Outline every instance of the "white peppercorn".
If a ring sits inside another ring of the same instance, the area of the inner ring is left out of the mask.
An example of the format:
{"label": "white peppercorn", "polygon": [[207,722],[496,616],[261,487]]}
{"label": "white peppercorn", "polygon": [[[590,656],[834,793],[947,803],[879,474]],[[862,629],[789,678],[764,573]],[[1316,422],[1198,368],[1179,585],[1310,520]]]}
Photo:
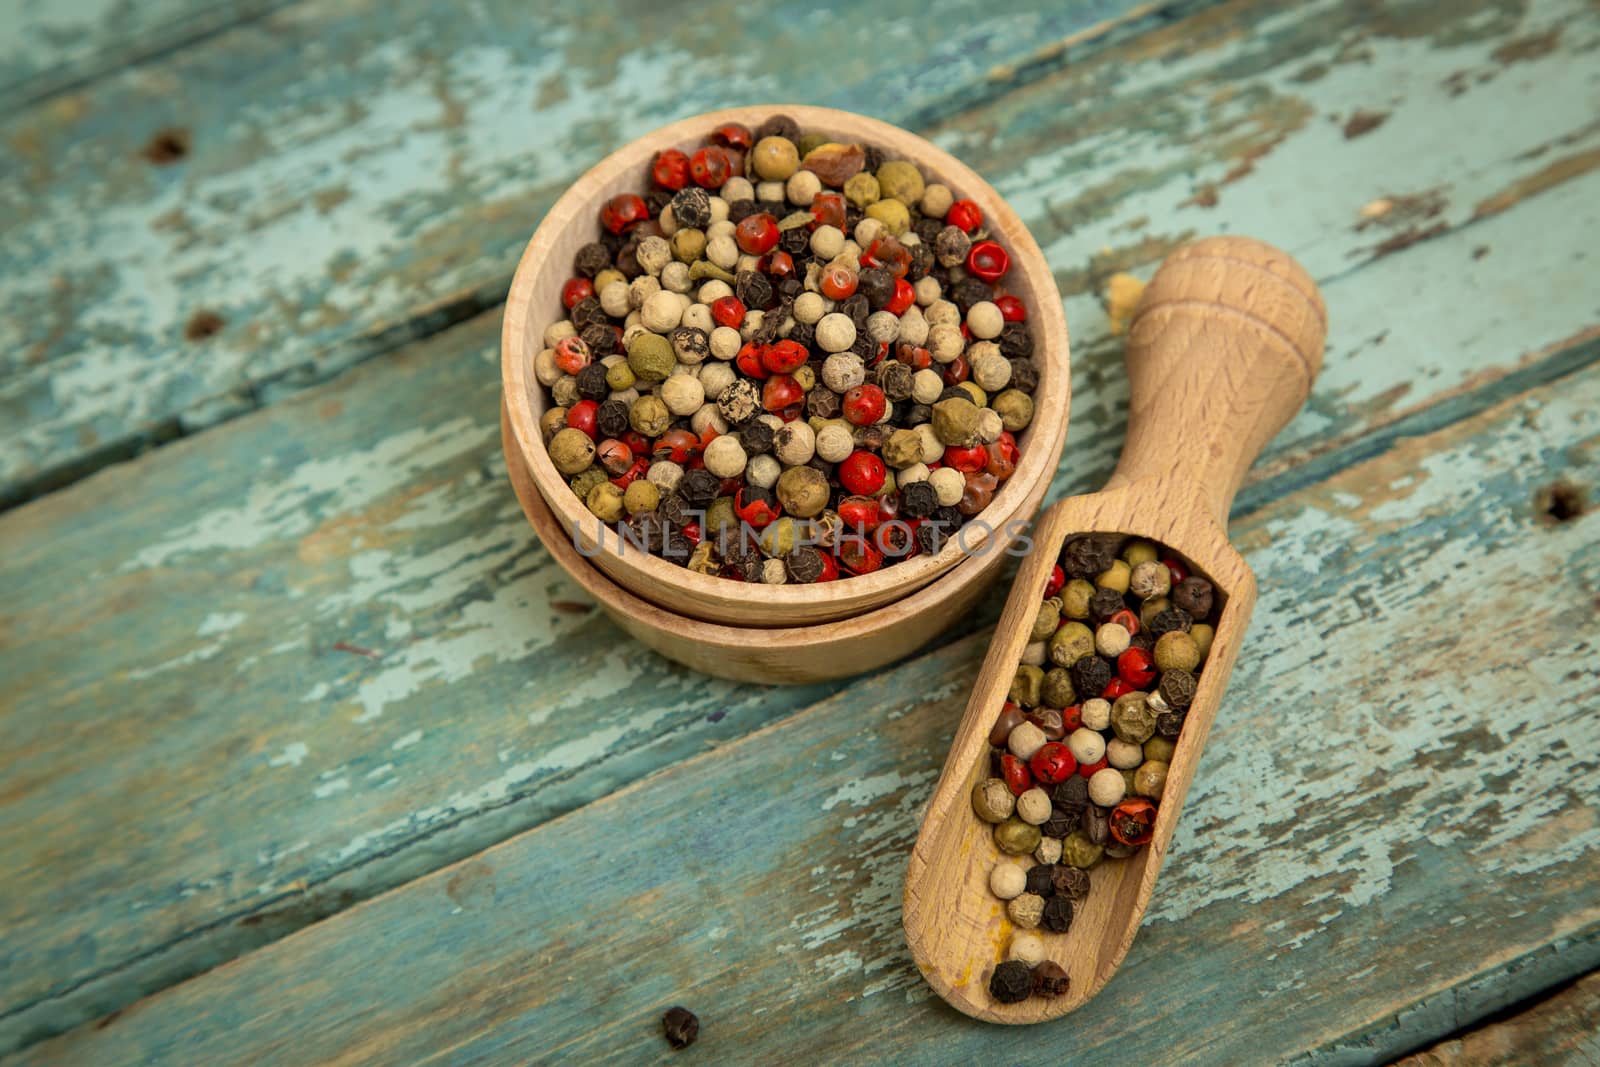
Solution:
{"label": "white peppercorn", "polygon": [[687,264],[675,260],[663,267],[660,276],[661,284],[665,289],[685,295],[693,285]]}
{"label": "white peppercorn", "polygon": [[689,302],[682,313],[681,325],[698,329],[708,335],[717,327],[708,305],[697,302]]}
{"label": "white peppercorn", "polygon": [[832,422],[817,431],[815,438],[815,451],[817,456],[830,463],[841,462],[855,450],[854,438],[849,428],[837,422]]}
{"label": "white peppercorn", "polygon": [[907,309],[900,317],[898,340],[914,346],[922,346],[926,342],[930,327],[920,308],[914,306]]}
{"label": "white peppercorn", "polygon": [[629,287],[626,282],[618,281],[608,285],[598,293],[602,308],[608,315],[619,318],[626,316],[630,309],[629,296]]}
{"label": "white peppercorn", "polygon": [[944,444],[939,439],[931,424],[925,423],[914,428],[922,443],[922,450],[921,459],[924,464],[931,464],[938,461],[942,458],[945,448]]}
{"label": "white peppercorn", "polygon": [[816,174],[807,170],[799,170],[790,176],[785,184],[785,193],[789,202],[801,207],[809,207],[818,193],[822,192],[822,183]]}
{"label": "white peppercorn", "polygon": [[845,234],[838,228],[831,225],[824,225],[818,227],[812,234],[810,244],[811,250],[825,260],[830,260],[842,253],[845,243]]}
{"label": "white peppercorn", "polygon": [[567,337],[576,335],[577,331],[570,319],[563,319],[549,325],[544,332],[543,341],[544,347],[555,348],[558,343]]}
{"label": "white peppercorn", "polygon": [[942,293],[942,288],[937,279],[931,276],[926,276],[918,280],[913,287],[916,305],[921,308],[926,308],[938,300]]}
{"label": "white peppercorn", "polygon": [[535,357],[533,363],[535,377],[544,387],[549,387],[559,380],[563,373],[555,362],[553,349],[546,348],[541,350]]}
{"label": "white peppercorn", "polygon": [[705,253],[706,258],[714,264],[726,270],[730,270],[736,266],[740,253],[734,237],[727,235],[719,235],[708,240]]}
{"label": "white peppercorn", "polygon": [[962,323],[962,315],[957,305],[947,299],[940,299],[935,301],[925,309],[924,314],[931,325],[948,325],[959,328]]}
{"label": "white peppercorn", "polygon": [[706,447],[703,454],[706,469],[720,478],[730,478],[735,477],[744,471],[747,457],[737,435],[725,434],[711,441]]}
{"label": "white peppercorn", "polygon": [[1034,929],[1039,925],[1044,909],[1044,898],[1036,894],[1024,892],[1007,903],[1007,913],[1014,925],[1024,929]]}
{"label": "white peppercorn", "polygon": [[1035,860],[1040,864],[1049,865],[1057,863],[1061,857],[1062,843],[1060,838],[1045,836],[1041,840],[1034,853]]}
{"label": "white peppercorn", "polygon": [[1110,701],[1097,697],[1084,701],[1080,706],[1081,719],[1083,726],[1095,731],[1102,731],[1109,728],[1111,707]]}
{"label": "white peppercorn", "polygon": [[653,235],[642,238],[636,246],[635,257],[640,266],[650,275],[659,275],[662,271],[673,259],[671,247],[665,238]]}
{"label": "white peppercorn", "polygon": [[853,232],[853,238],[859,247],[870,247],[872,243],[880,239],[884,233],[884,227],[881,221],[866,215],[857,225]]}
{"label": "white peppercorn", "polygon": [[937,401],[944,388],[943,379],[938,373],[930,369],[922,369],[915,373],[912,380],[912,398],[917,404],[930,405]]}
{"label": "white peppercorn", "polygon": [[719,195],[714,195],[710,198],[711,216],[713,223],[727,220],[729,216],[729,210],[730,206],[726,198]]}
{"label": "white peppercorn", "polygon": [[952,507],[959,503],[965,493],[966,483],[962,473],[952,468],[944,467],[930,473],[929,482],[935,489],[940,506]]}
{"label": "white peppercorn", "polygon": [[1066,740],[1069,750],[1080,765],[1092,765],[1104,757],[1106,749],[1105,740],[1098,731],[1084,726],[1073,731]]}
{"label": "white peppercorn", "polygon": [[719,435],[728,433],[728,424],[714,404],[707,404],[696,411],[690,418],[690,427],[697,434],[703,434],[709,428]]}
{"label": "white peppercorn", "polygon": [[670,494],[676,489],[684,474],[683,468],[677,463],[670,460],[658,460],[651,463],[646,472],[646,479],[657,486],[663,496]]}
{"label": "white peppercorn", "polygon": [[755,198],[755,187],[747,178],[735,176],[728,179],[719,191],[720,196],[731,203]]}
{"label": "white peppercorn", "polygon": [[825,359],[821,373],[823,383],[830,389],[841,394],[865,381],[865,365],[862,359],[852,352],[836,352]]}
{"label": "white peppercorn", "polygon": [[[969,351],[969,364],[973,381],[986,391],[993,393],[1002,390],[1010,381],[1013,370],[1012,363],[996,350],[992,352],[974,353]],[[983,346],[994,347],[989,343],[985,342]]]}
{"label": "white peppercorn", "polygon": [[760,488],[771,488],[782,473],[782,465],[777,458],[769,454],[760,454],[747,459],[745,478],[748,483]]}
{"label": "white peppercorn", "polygon": [[1025,646],[1020,660],[1025,665],[1044,667],[1048,659],[1048,646],[1047,641],[1033,641]]}
{"label": "white peppercorn", "polygon": [[1041,729],[1029,722],[1022,722],[1012,729],[1007,739],[1007,746],[1011,753],[1021,759],[1029,760],[1047,741]]}
{"label": "white peppercorn", "polygon": [[1095,632],[1095,646],[1100,655],[1114,659],[1129,647],[1130,635],[1127,629],[1119,623],[1108,622],[1101,625]]}
{"label": "white peppercorn", "polygon": [[817,292],[806,292],[797,297],[792,307],[792,313],[797,322],[808,324],[816,324],[827,313],[826,300]]}
{"label": "white peppercorn", "polygon": [[731,365],[724,363],[705,363],[700,366],[697,373],[707,397],[720,397],[726,389],[738,379],[737,373]]}
{"label": "white peppercorn", "polygon": [[1134,769],[1144,761],[1142,746],[1113,738],[1106,743],[1106,758],[1110,766],[1122,770]]}
{"label": "white peppercorn", "polygon": [[673,373],[662,385],[660,394],[669,411],[678,416],[688,416],[700,409],[705,399],[705,392],[702,382],[692,373]]}
{"label": "white peppercorn", "polygon": [[795,467],[806,463],[815,455],[816,436],[807,423],[797,420],[786,424],[774,434],[773,448],[774,454],[785,466]]}
{"label": "white peppercorn", "polygon": [[570,408],[581,399],[577,391],[576,378],[570,375],[564,375],[551,386],[552,397],[558,406]]}
{"label": "white peppercorn", "polygon": [[1050,797],[1042,788],[1036,786],[1027,790],[1016,799],[1016,815],[1031,825],[1040,825],[1049,819],[1052,809]]}
{"label": "white peppercorn", "polygon": [[[787,584],[787,571],[783,560],[778,558],[767,558],[762,563],[761,580],[763,584],[774,585]],[[768,455],[754,458],[771,459]]]}
{"label": "white peppercorn", "polygon": [[[1000,899],[1009,901],[1024,892],[1026,885],[1026,873],[1023,867],[1016,863],[1002,860],[991,869],[988,881],[991,892]],[[1001,781],[996,778],[989,781]],[[999,783],[1004,789],[1004,782]]]}
{"label": "white peppercorn", "polygon": [[1127,791],[1127,785],[1121,771],[1108,766],[1096,772],[1090,777],[1088,788],[1091,801],[1102,807],[1113,807],[1123,800]]}
{"label": "white peppercorn", "polygon": [[646,301],[652,296],[663,291],[659,281],[656,277],[646,274],[633,279],[629,284],[629,301],[630,309],[635,310],[641,309]]}
{"label": "white peppercorn", "polygon": [[919,462],[900,470],[897,474],[896,479],[897,486],[901,488],[919,482],[926,481],[931,473],[926,463]]}
{"label": "white peppercorn", "polygon": [[1042,938],[1032,934],[1019,934],[1013,937],[1008,948],[1008,958],[1021,962],[1031,967],[1042,962],[1045,956],[1045,946]]}
{"label": "white peppercorn", "polygon": [[709,344],[710,352],[714,358],[726,361],[732,360],[737,354],[743,344],[743,340],[738,330],[731,327],[718,326],[710,332]]}
{"label": "white peppercorn", "polygon": [[640,310],[642,324],[649,330],[656,333],[664,334],[680,325],[685,308],[682,295],[666,290],[659,290],[647,298]]}
{"label": "white peppercorn", "polygon": [[975,433],[980,444],[988,444],[998,441],[1005,428],[1001,416],[990,408],[980,406]]}
{"label": "white peppercorn", "polygon": [[782,202],[785,197],[785,185],[783,180],[764,180],[757,183],[755,189],[755,199],[770,203]]}
{"label": "white peppercorn", "polygon": [[996,304],[987,299],[973,304],[968,310],[966,321],[973,336],[985,340],[998,337],[1004,328],[1005,323],[1002,313]]}
{"label": "white peppercorn", "polygon": [[958,327],[947,323],[936,323],[930,327],[926,345],[932,358],[938,363],[950,363],[960,356],[965,346],[965,340]]}
{"label": "white peppercorn", "polygon": [[838,312],[832,312],[822,317],[817,324],[815,337],[817,345],[825,351],[832,352],[841,352],[850,349],[856,339],[856,331],[854,323],[848,316]]}
{"label": "white peppercorn", "polygon": [[867,319],[866,330],[868,336],[874,343],[894,343],[899,337],[901,319],[891,311],[883,310],[871,314]]}

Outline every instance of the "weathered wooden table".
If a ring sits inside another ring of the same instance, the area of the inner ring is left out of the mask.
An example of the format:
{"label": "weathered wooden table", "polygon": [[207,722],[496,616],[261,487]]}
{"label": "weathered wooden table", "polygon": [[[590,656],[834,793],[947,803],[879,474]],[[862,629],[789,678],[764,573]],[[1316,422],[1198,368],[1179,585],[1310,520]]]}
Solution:
{"label": "weathered wooden table", "polygon": [[[1600,490],[1600,12],[1584,0],[1382,4],[1040,0],[1003,15],[984,3],[622,5],[259,0],[19,1],[0,27],[0,481],[10,510],[0,518],[0,1049],[23,1063],[527,1062],[668,1059],[657,1018],[673,1002],[702,1014],[694,1062],[1367,1062],[1441,1043],[1424,1061],[1600,1057],[1594,978],[1481,1030],[1488,1015],[1600,967],[1600,521],[1554,485]],[[1075,411],[1054,497],[1098,485],[1120,444],[1126,386],[1099,294],[1114,270],[1146,275],[1165,251],[1193,234],[1247,232],[1286,246],[1324,284],[1333,323],[1326,369],[1309,406],[1259,463],[1235,510],[1234,535],[1260,576],[1262,599],[1149,920],[1120,976],[1070,1021],[1028,1031],[979,1026],[933,1001],[909,962],[898,927],[902,864],[1004,590],[977,622],[892,670],[828,687],[766,689],[707,681],[644,652],[594,613],[529,535],[497,456],[497,309],[520,247],[563,184],[613,146],[670,118],[751,97],[852,107],[926,133],[986,174],[1024,215],[1056,267],[1073,333]]]}

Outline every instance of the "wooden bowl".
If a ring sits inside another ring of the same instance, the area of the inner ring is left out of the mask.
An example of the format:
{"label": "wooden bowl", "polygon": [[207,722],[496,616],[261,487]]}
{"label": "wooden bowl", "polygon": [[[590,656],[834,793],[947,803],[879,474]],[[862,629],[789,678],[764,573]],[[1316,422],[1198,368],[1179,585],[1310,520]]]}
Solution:
{"label": "wooden bowl", "polygon": [[1001,574],[1008,554],[999,548],[964,560],[938,581],[890,605],[849,619],[790,628],[751,629],[714,624],[671,613],[625,591],[579,554],[560,522],[536,490],[513,434],[507,408],[502,406],[502,436],[509,476],[521,506],[537,536],[560,565],[626,633],[658,653],[702,673],[743,682],[770,684],[802,684],[851,676],[888,664],[908,655],[974,609],[982,595]]}
{"label": "wooden bowl", "polygon": [[[1066,434],[1070,389],[1068,340],[1060,296],[1043,255],[1016,215],[978,174],[922,138],[876,120],[829,108],[769,106],[728,109],[680,121],[630,143],[593,167],[550,210],[522,255],[507,301],[502,334],[502,382],[515,445],[559,528],[584,544],[587,561],[629,592],[680,615],[746,626],[800,625],[847,618],[887,605],[929,584],[993,538],[1009,545],[1008,523],[1033,519],[1054,472]],[[779,111],[793,117],[803,129],[880,146],[889,154],[916,162],[926,176],[977,202],[996,238],[1011,254],[1008,288],[1027,304],[1039,375],[1033,424],[1017,438],[1021,454],[1017,469],[957,545],[953,538],[937,555],[915,557],[872,574],[813,585],[754,586],[696,573],[628,546],[585,507],[550,462],[538,425],[548,401],[532,370],[546,326],[560,317],[559,290],[570,275],[575,250],[596,237],[599,206],[617,193],[643,189],[651,160],[669,146],[693,150],[716,125],[733,121],[755,126]]]}

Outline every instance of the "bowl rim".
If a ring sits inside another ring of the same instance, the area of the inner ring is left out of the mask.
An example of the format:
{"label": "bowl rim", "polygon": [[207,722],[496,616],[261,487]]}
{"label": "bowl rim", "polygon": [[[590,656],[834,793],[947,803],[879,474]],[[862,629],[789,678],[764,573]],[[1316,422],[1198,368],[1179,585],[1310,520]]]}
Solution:
{"label": "bowl rim", "polygon": [[[514,437],[536,487],[569,535],[582,535],[585,553],[606,552],[656,588],[671,589],[707,605],[752,598],[780,615],[785,608],[811,608],[848,600],[885,602],[898,589],[909,595],[941,577],[968,556],[1002,549],[1016,537],[1008,529],[1026,507],[1031,489],[1053,477],[1065,439],[1070,413],[1070,343],[1061,298],[1045,256],[1017,214],[987,181],[947,152],[922,137],[876,119],[843,110],[803,105],[767,104],[720,109],[681,119],[634,139],[606,156],[573,182],[542,219],[521,255],[507,299],[502,328],[502,384]],[[529,334],[535,287],[552,260],[551,251],[568,226],[592,224],[593,187],[604,187],[626,172],[642,173],[657,150],[697,142],[709,129],[728,121],[755,125],[780,112],[794,118],[802,127],[882,144],[983,206],[991,229],[1013,257],[1013,270],[1030,264],[1029,281],[1041,296],[1028,310],[1037,353],[1046,371],[1034,396],[1035,415],[1016,469],[985,509],[963,528],[975,530],[958,544],[954,537],[935,555],[919,555],[868,574],[845,576],[828,583],[763,585],[758,593],[731,579],[703,574],[639,551],[627,553],[619,535],[590,512],[569,488],[548,457],[532,402],[533,392],[545,390],[531,374],[535,349]],[[553,500],[549,488],[558,484],[566,491]]]}

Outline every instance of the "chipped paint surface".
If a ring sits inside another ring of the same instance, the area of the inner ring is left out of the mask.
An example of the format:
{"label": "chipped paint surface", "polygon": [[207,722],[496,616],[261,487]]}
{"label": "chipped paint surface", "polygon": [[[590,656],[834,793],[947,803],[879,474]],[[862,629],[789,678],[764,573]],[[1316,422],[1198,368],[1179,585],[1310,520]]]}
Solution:
{"label": "chipped paint surface", "polygon": [[[1554,466],[1591,473],[1600,436],[1600,377],[1591,373],[1519,398],[1273,503],[1236,529],[1264,593],[1145,928],[1114,983],[1063,1032],[975,1026],[934,1002],[906,954],[898,922],[901,879],[916,823],[985,643],[980,634],[859,683],[799,714],[318,927],[153,999],[105,1032],[87,1028],[35,1052],[117,1064],[180,1048],[214,1062],[271,1061],[282,1027],[311,1016],[295,1055],[396,1062],[392,1028],[402,1025],[463,1062],[523,1062],[556,1045],[570,1056],[651,1055],[660,1039],[637,1021],[670,1001],[696,1004],[711,1048],[776,1062],[800,1043],[822,1060],[906,1057],[929,1063],[1000,1062],[1039,1053],[1041,1040],[1069,1040],[1074,1062],[1260,1062],[1262,1050],[1304,1050],[1307,1061],[1380,1060],[1411,1045],[1422,1026],[1451,1026],[1438,1004],[1498,1004],[1489,977],[1552,946],[1568,946],[1579,969],[1600,960],[1600,803],[1588,786],[1600,762],[1594,590],[1600,587],[1599,515],[1547,528],[1527,509],[1529,480]],[[280,995],[295,974],[354,975],[370,964],[384,968],[385,988],[351,982],[336,1003]],[[1528,591],[1529,603],[1487,627],[1416,626],[1418,617],[1471,618],[1485,588]],[[545,901],[539,908],[463,909],[448,888],[477,863],[489,863],[496,899]],[[615,858],[591,845],[621,821],[640,826],[629,879],[607,878]],[[1506,682],[1550,661],[1570,669],[1540,674],[1541,700],[1506,700]],[[628,958],[607,988],[607,1009],[597,1016],[589,979]],[[540,982],[518,984],[537,959]]]}

